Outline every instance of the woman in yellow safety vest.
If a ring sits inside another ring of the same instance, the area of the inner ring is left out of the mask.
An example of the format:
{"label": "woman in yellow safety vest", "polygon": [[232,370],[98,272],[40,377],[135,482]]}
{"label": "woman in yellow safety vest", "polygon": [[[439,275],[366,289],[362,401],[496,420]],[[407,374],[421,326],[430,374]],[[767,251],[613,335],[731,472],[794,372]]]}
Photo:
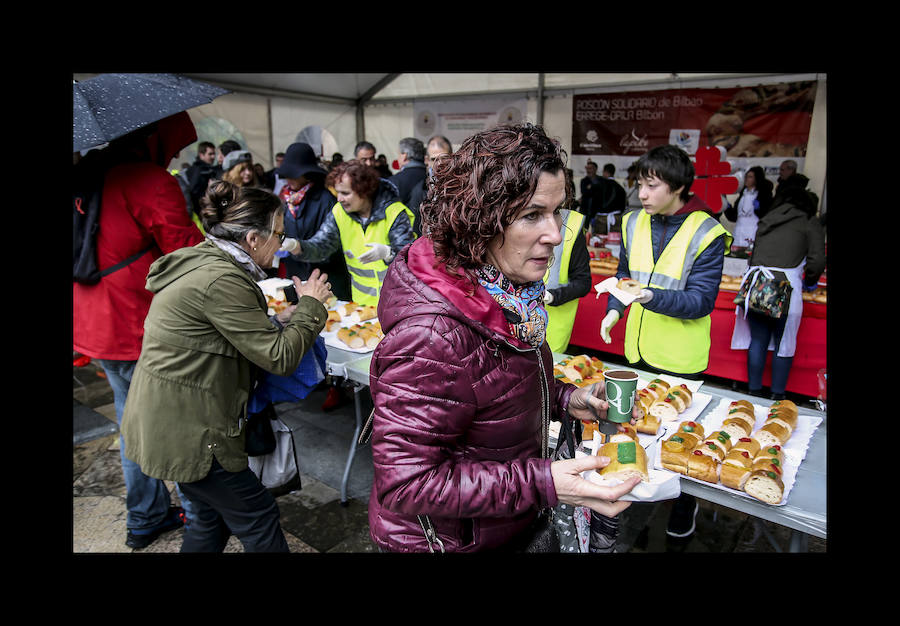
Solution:
{"label": "woman in yellow safety vest", "polygon": [[399,251],[414,240],[413,225],[414,215],[399,199],[396,187],[389,181],[380,177],[376,169],[355,159],[340,164],[329,173],[326,183],[334,187],[338,200],[316,234],[309,239],[300,241],[291,252],[295,259],[314,262],[326,259],[336,250],[343,249],[351,283],[351,296],[354,302],[365,305],[377,305],[383,281],[389,264]]}
{"label": "woman in yellow safety vest", "polygon": [[585,216],[577,211],[561,209],[562,221],[561,231],[562,240],[554,250],[555,261],[547,271],[544,278],[545,288],[544,302],[548,315],[546,339],[552,351],[558,353],[565,353],[569,343],[577,310],[579,299],[590,292],[592,283],[588,253],[585,238]]}

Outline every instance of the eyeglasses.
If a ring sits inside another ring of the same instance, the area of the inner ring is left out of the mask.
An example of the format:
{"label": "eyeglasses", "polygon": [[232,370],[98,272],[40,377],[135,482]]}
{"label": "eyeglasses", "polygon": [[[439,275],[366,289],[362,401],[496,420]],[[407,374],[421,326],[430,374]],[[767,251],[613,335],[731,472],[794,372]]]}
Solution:
{"label": "eyeglasses", "polygon": [[279,237],[279,242],[283,244],[286,238],[286,233],[282,231],[273,231],[273,235],[275,235]]}

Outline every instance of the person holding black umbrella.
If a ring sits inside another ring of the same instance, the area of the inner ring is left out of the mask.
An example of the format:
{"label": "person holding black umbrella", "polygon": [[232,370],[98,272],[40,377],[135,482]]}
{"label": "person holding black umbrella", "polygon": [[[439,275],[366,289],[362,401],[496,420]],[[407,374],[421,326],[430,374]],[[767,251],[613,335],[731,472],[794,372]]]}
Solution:
{"label": "person holding black umbrella", "polygon": [[[203,235],[189,217],[182,189],[165,167],[180,150],[197,140],[197,133],[186,110],[212,101],[229,90],[173,74],[101,74],[86,80],[73,82],[73,154],[88,152],[76,163],[74,180],[91,180],[93,197],[100,197],[99,229],[95,239],[97,269],[102,272],[99,280],[73,280],[73,350],[99,361],[113,390],[116,415],[120,426],[132,376],[141,348],[144,321],[153,296],[144,287],[150,263],[162,255],[203,241]],[[171,507],[170,493],[162,480],[148,477],[132,459],[120,436],[120,455],[126,488],[126,545],[138,549],[149,545],[162,533],[176,528],[192,518],[190,504],[177,487],[183,508]],[[75,212],[80,209],[78,202],[73,202]]]}
{"label": "person holding black umbrella", "polygon": [[[77,352],[97,360],[113,390],[116,416],[120,426],[134,368],[141,351],[144,321],[153,296],[145,288],[146,275],[152,262],[162,255],[203,241],[203,236],[188,215],[185,199],[177,182],[164,168],[178,151],[196,140],[196,131],[187,113],[181,112],[111,141],[106,149],[89,151],[76,167],[95,168],[103,173],[101,211],[96,244],[99,269],[108,268],[144,250],[143,254],[131,263],[109,274],[93,285],[73,282],[73,347]],[[147,477],[131,457],[120,436],[120,454],[126,489],[127,522],[126,545],[138,549],[149,546],[161,533],[181,526],[185,512],[171,505],[170,493],[162,480]],[[190,518],[189,502],[182,496],[181,501]]]}

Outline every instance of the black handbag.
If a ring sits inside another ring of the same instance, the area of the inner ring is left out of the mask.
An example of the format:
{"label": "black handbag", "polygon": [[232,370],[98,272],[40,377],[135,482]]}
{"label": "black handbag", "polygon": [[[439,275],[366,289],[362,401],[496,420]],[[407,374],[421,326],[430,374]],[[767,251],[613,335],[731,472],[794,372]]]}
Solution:
{"label": "black handbag", "polygon": [[272,453],[276,448],[276,442],[271,420],[278,418],[273,405],[269,403],[259,413],[248,414],[245,429],[245,450],[248,456],[263,456]]}
{"label": "black handbag", "polygon": [[770,270],[764,267],[753,267],[746,273],[738,293],[733,302],[747,311],[752,311],[778,320],[787,313],[792,293],[792,286],[783,272]]}
{"label": "black handbag", "polygon": [[553,526],[553,517],[549,508],[541,511],[531,526],[531,536],[524,548],[520,551],[524,553],[558,553],[562,550],[558,534],[556,530]]}

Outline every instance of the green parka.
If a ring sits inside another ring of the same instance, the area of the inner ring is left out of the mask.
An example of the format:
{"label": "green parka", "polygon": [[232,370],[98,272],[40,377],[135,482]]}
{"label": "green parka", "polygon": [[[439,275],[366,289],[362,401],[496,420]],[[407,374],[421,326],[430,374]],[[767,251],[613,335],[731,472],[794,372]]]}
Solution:
{"label": "green parka", "polygon": [[158,259],[150,268],[146,288],[155,294],[145,321],[141,355],[136,365],[122,419],[122,429],[127,457],[136,462],[147,476],[180,482],[194,482],[207,476],[214,456],[227,471],[239,472],[248,466],[244,443],[246,408],[257,367],[282,376],[291,375],[326,323],[327,312],[323,304],[309,296],[302,296],[289,322],[280,330],[268,319],[266,299],[254,279],[232,257],[207,240],[192,247],[179,249]]}

